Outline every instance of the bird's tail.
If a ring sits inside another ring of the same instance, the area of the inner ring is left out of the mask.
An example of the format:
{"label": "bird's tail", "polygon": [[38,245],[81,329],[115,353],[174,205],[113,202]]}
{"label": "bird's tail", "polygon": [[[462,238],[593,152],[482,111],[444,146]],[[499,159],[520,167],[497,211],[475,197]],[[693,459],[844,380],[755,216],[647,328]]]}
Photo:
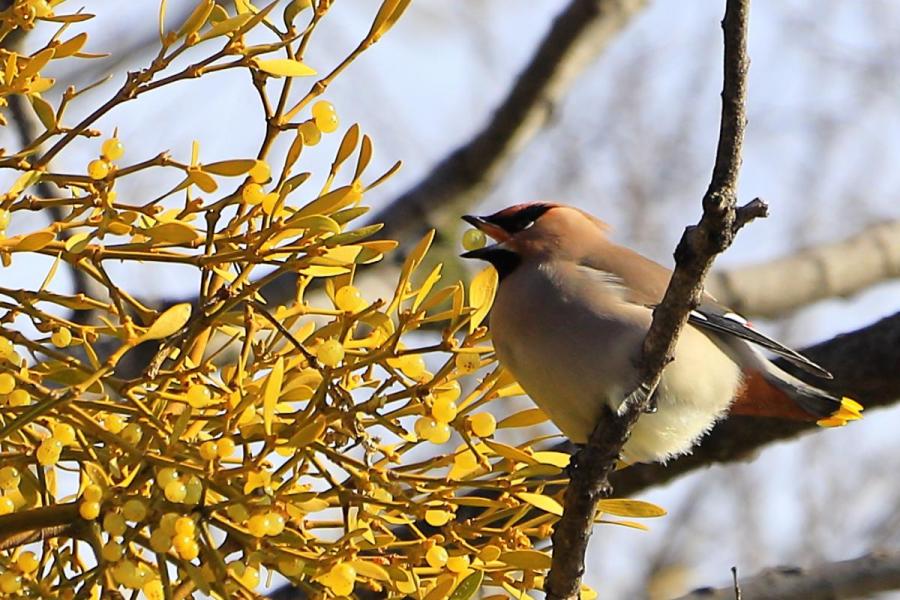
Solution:
{"label": "bird's tail", "polygon": [[762,369],[745,371],[744,387],[731,408],[731,414],[778,417],[799,420],[816,421],[820,426],[827,427],[843,426],[849,421],[861,419],[863,406],[848,397],[838,397],[793,377],[767,360]]}

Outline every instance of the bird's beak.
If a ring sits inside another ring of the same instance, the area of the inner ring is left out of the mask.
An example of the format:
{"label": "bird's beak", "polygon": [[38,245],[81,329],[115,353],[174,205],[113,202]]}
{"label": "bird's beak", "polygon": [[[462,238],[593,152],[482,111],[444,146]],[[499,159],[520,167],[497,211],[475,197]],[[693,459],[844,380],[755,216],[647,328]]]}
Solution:
{"label": "bird's beak", "polygon": [[474,227],[480,230],[499,243],[502,243],[508,240],[511,236],[502,228],[494,224],[482,217],[471,215],[464,215],[462,219]]}
{"label": "bird's beak", "polygon": [[471,215],[465,215],[461,218],[474,227],[480,230],[498,243],[493,244],[463,253],[459,257],[470,259],[490,260],[490,256],[497,250],[497,246],[512,237],[502,228],[494,224],[482,217]]}

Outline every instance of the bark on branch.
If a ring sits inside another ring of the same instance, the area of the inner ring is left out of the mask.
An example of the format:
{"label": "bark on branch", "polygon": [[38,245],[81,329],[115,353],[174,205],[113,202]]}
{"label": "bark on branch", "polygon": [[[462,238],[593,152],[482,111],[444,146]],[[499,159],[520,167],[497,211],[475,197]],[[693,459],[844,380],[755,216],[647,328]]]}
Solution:
{"label": "bark on branch", "polygon": [[[743,597],[749,600],[836,600],[866,597],[879,592],[900,589],[900,553],[881,552],[869,554],[856,559],[820,564],[806,569],[795,567],[778,567],[767,569],[751,577],[739,579],[738,583]],[[701,588],[681,597],[676,600],[733,600],[735,596],[734,586],[719,588]]]}
{"label": "bark on branch", "polygon": [[774,318],[783,316],[794,310],[827,298],[849,296],[878,283],[900,277],[900,221],[890,221],[870,226],[844,240],[800,250],[790,255],[761,264],[711,273],[707,281],[707,288],[720,301],[747,316]]}
{"label": "bark on branch", "polygon": [[671,361],[678,335],[686,323],[689,312],[701,299],[704,279],[715,257],[729,246],[737,230],[752,219],[765,214],[765,205],[757,199],[741,209],[737,208],[736,193],[746,115],[748,57],[746,52],[749,15],[749,0],[727,0],[724,21],[724,76],[719,140],[711,182],[703,200],[703,216],[697,225],[686,230],[675,252],[676,265],[663,301],[656,310],[644,343],[639,372],[642,384],[638,390],[627,398],[620,413],[601,420],[585,448],[573,460],[570,483],[565,494],[564,513],[554,530],[552,563],[545,589],[548,600],[560,600],[580,597],[581,578],[584,571],[584,558],[592,529],[597,502],[611,492],[609,477],[633,426],[641,415],[651,408],[652,394],[658,383],[663,369]]}

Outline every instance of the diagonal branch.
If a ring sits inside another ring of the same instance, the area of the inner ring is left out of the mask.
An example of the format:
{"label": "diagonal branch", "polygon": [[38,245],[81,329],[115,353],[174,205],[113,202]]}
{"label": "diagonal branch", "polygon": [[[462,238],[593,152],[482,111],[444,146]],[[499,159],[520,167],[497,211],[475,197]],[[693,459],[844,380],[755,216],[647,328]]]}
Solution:
{"label": "diagonal branch", "polygon": [[[787,567],[769,568],[751,577],[740,579],[738,583],[743,597],[750,599],[767,598],[776,598],[780,600],[827,600],[860,598],[881,592],[900,589],[900,553],[875,552],[856,559],[819,564],[809,568]],[[733,600],[735,596],[734,586],[719,588],[701,588],[681,597],[676,600]]]}
{"label": "diagonal branch", "polygon": [[570,484],[566,490],[564,512],[553,533],[553,558],[545,589],[549,600],[579,598],[586,552],[598,501],[611,492],[609,477],[632,428],[642,414],[651,408],[651,399],[665,366],[671,361],[678,336],[692,308],[699,304],[703,290],[703,281],[715,257],[729,246],[740,226],[756,217],[765,215],[765,205],[757,200],[740,209],[736,205],[736,192],[746,120],[745,110],[749,61],[746,50],[749,18],[749,0],[728,0],[722,25],[724,33],[724,75],[721,122],[716,158],[710,185],[703,199],[703,216],[697,225],[686,230],[675,252],[676,266],[662,302],[654,312],[653,320],[644,342],[639,368],[641,387],[624,401],[619,415],[607,415],[595,429],[586,447],[573,461]]}

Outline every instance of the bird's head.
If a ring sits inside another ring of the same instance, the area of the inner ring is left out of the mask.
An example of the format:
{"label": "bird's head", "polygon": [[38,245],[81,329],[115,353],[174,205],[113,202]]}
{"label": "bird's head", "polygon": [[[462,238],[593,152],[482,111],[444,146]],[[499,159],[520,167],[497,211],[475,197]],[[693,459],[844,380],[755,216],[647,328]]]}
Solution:
{"label": "bird's head", "polygon": [[509,274],[522,262],[529,259],[576,259],[592,247],[594,242],[605,238],[608,227],[605,223],[574,207],[549,202],[537,202],[514,205],[487,216],[464,215],[463,220],[482,231],[496,242],[485,247],[463,253],[460,257],[484,260],[493,264],[502,278]]}

